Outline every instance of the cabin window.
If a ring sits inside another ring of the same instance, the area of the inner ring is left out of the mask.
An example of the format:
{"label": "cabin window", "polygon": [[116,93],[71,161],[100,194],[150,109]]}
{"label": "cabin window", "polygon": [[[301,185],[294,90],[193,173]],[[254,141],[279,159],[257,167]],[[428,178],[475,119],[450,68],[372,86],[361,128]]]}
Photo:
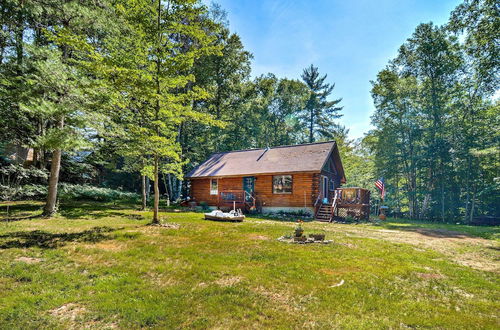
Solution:
{"label": "cabin window", "polygon": [[333,179],[330,179],[330,183],[329,188],[330,191],[334,191],[335,189],[335,183]]}
{"label": "cabin window", "polygon": [[210,182],[210,195],[217,195],[218,193],[218,180],[216,179],[211,179]]}
{"label": "cabin window", "polygon": [[292,175],[276,175],[278,176],[273,176],[273,193],[276,194],[291,194],[292,192]]}

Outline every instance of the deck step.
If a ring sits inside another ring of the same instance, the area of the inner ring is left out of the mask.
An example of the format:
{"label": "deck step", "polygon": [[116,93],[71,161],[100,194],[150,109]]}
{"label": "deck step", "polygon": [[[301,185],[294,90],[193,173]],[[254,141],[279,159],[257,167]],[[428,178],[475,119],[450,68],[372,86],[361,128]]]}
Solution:
{"label": "deck step", "polygon": [[329,222],[331,217],[332,209],[331,205],[321,205],[318,211],[317,212],[315,219],[316,221],[325,222]]}

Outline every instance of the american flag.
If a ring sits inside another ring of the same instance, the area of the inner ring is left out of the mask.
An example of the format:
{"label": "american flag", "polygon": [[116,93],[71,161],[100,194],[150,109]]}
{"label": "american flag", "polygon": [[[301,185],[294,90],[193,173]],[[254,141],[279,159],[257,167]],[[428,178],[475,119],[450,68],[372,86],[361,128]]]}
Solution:
{"label": "american flag", "polygon": [[384,199],[385,195],[385,187],[384,180],[382,177],[375,182],[375,186],[379,189],[381,196],[382,199]]}

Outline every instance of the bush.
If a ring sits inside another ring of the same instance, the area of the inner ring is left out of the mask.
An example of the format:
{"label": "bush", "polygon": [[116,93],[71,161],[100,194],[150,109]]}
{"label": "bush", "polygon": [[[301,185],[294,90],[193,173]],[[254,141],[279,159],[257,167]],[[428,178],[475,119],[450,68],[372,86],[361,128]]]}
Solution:
{"label": "bush", "polygon": [[298,209],[300,210],[292,211],[285,211],[281,210],[277,212],[276,213],[276,214],[284,216],[295,217],[312,217],[312,216],[309,210],[305,209]]}
{"label": "bush", "polygon": [[35,199],[42,197],[46,194],[46,188],[42,185],[37,184],[35,183],[45,182],[48,176],[48,172],[45,170],[38,169],[34,167],[28,167],[26,168],[18,164],[7,164],[0,166],[0,200],[11,201],[9,200],[30,199]]}
{"label": "bush", "polygon": [[28,185],[21,186],[15,196],[16,201],[17,200],[24,200],[28,199],[37,200],[45,199],[47,194],[47,185],[28,184]]}
{"label": "bush", "polygon": [[98,187],[87,185],[61,184],[59,189],[59,195],[61,199],[84,200],[90,200],[106,202],[115,201],[117,200],[122,201],[136,201],[140,196],[135,193],[118,190],[107,188]]}
{"label": "bush", "polygon": [[[140,197],[138,194],[114,189],[97,187],[88,185],[76,185],[63,183],[59,185],[58,197],[63,200],[89,200],[105,202],[117,201],[136,202]],[[11,200],[41,200],[46,198],[47,194],[47,185],[30,184],[19,186],[6,186],[0,184],[0,200],[10,201]]]}
{"label": "bush", "polygon": [[200,206],[202,209],[202,210],[206,211],[210,209],[207,202],[203,201],[201,203],[200,201]]}

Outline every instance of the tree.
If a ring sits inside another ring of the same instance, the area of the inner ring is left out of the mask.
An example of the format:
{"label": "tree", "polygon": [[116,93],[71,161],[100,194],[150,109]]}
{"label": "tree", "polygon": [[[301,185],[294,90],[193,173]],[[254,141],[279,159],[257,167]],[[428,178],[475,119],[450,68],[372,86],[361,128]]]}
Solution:
{"label": "tree", "polygon": [[22,106],[23,110],[46,119],[49,125],[44,135],[39,136],[35,143],[36,147],[42,147],[46,150],[53,150],[51,161],[51,167],[47,200],[45,205],[43,214],[48,217],[52,216],[56,211],[57,192],[62,152],[76,149],[84,145],[83,133],[82,129],[86,127],[85,123],[86,119],[84,112],[86,99],[82,92],[81,87],[86,79],[70,66],[63,62],[64,57],[58,49],[39,48],[31,53],[30,74],[26,75],[26,83],[29,88],[25,102]]}
{"label": "tree", "polygon": [[401,190],[403,194],[389,195],[389,201],[401,206],[410,216],[443,221],[460,218],[465,222],[471,221],[475,213],[488,214],[498,214],[497,203],[492,201],[491,196],[498,196],[499,189],[491,164],[498,164],[498,141],[498,117],[492,114],[498,110],[498,102],[492,102],[491,98],[499,86],[498,72],[499,68],[498,55],[498,11],[493,1],[464,1],[452,14],[449,24],[443,27],[436,26],[431,23],[419,25],[412,36],[400,49],[398,55],[387,67],[379,73],[373,85],[372,94],[376,109],[371,121],[376,128],[370,135],[374,137],[370,146],[374,155],[376,171],[384,174],[389,189]]}
{"label": "tree", "polygon": [[[194,85],[194,76],[191,71],[196,60],[202,56],[217,53],[220,49],[213,45],[213,37],[207,34],[205,27],[206,21],[201,18],[207,9],[196,2],[187,0],[169,1],[132,1],[124,0],[116,3],[115,9],[123,18],[122,22],[128,30],[128,36],[113,37],[104,42],[104,52],[94,48],[90,50],[87,67],[104,82],[105,88],[111,91],[113,96],[111,102],[115,110],[114,116],[123,128],[125,140],[129,150],[152,162],[141,171],[154,180],[154,207],[153,224],[159,224],[159,176],[162,171],[181,176],[184,162],[181,155],[181,148],[178,138],[180,126],[187,120],[194,120],[210,124],[218,124],[211,116],[194,110],[192,106],[194,101],[206,98],[209,94],[204,90]],[[72,45],[84,44],[86,40],[79,40]]]}
{"label": "tree", "polygon": [[305,112],[302,119],[306,124],[309,130],[309,142],[312,143],[318,138],[332,138],[336,126],[334,119],[340,118],[343,115],[339,114],[343,107],[338,106],[342,99],[341,98],[330,101],[326,99],[332,94],[335,84],[331,85],[325,82],[328,75],[320,76],[318,68],[311,64],[308,68],[304,69],[301,77],[308,87],[310,91],[310,95],[305,108]]}

